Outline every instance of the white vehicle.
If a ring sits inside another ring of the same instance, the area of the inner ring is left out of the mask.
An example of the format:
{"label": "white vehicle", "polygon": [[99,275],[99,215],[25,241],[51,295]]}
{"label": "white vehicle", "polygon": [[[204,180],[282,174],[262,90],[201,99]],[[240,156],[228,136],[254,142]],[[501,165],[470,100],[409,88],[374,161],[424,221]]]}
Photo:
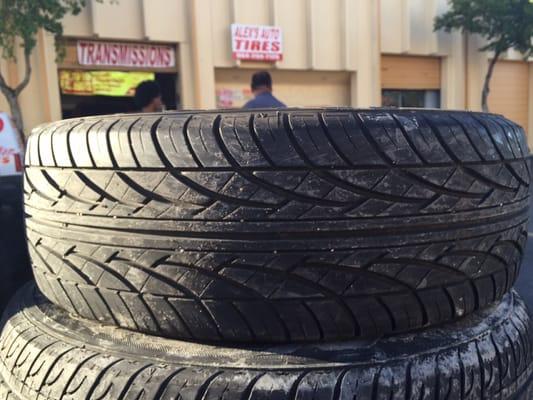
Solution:
{"label": "white vehicle", "polygon": [[[17,132],[8,114],[6,113],[0,112],[0,177],[21,175],[23,171],[23,162],[22,146],[20,145]],[[2,181],[0,178],[0,186]]]}

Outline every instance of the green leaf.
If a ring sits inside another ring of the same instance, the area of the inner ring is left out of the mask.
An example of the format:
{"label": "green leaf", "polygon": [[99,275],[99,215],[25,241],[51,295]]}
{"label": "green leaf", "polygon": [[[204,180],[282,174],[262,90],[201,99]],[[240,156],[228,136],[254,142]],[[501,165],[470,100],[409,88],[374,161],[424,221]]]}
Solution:
{"label": "green leaf", "polygon": [[533,52],[533,3],[529,0],[449,0],[450,6],[449,11],[437,17],[434,24],[434,29],[449,32],[456,30],[480,35],[487,40],[487,45],[479,50],[485,51],[497,51],[501,52],[513,48],[523,53],[525,57],[531,56]]}
{"label": "green leaf", "polygon": [[0,0],[0,46],[3,58],[16,61],[17,48],[22,47],[25,54],[30,54],[35,47],[37,42],[37,33],[41,28],[57,37],[61,37],[63,33],[62,20],[67,14],[78,14],[85,5],[85,0]]}

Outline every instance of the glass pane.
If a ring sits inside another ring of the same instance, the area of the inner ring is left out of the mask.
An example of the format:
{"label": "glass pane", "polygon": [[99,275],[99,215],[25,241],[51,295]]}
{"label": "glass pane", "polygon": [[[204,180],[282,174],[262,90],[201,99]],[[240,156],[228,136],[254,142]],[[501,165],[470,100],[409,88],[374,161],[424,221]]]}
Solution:
{"label": "glass pane", "polygon": [[382,106],[387,107],[401,107],[401,91],[397,90],[382,90]]}
{"label": "glass pane", "polygon": [[440,108],[440,90],[396,90],[384,89],[382,92],[382,106],[387,107],[396,107],[419,108]]}
{"label": "glass pane", "polygon": [[425,91],[424,102],[424,107],[427,108],[440,108],[440,91],[438,90],[427,90],[429,91]]}
{"label": "glass pane", "polygon": [[424,91],[409,91],[405,90],[407,91],[402,91],[402,107],[412,107],[419,108],[424,107]]}

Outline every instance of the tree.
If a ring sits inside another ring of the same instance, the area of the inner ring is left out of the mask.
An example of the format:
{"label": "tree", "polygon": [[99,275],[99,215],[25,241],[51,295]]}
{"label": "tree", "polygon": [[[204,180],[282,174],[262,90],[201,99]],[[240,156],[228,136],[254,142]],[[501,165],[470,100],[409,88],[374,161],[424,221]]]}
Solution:
{"label": "tree", "polygon": [[449,32],[456,29],[466,33],[481,35],[487,42],[479,51],[491,51],[495,54],[490,61],[482,92],[482,111],[488,111],[488,98],[490,91],[490,81],[496,64],[502,54],[509,49],[513,48],[521,52],[525,59],[533,55],[533,2],[529,0],[449,0],[451,10],[435,18],[434,29]]}
{"label": "tree", "polygon": [[[10,86],[0,70],[0,91],[5,97],[9,105],[12,117],[22,139],[24,139],[24,129],[21,109],[19,102],[19,95],[29,83],[31,77],[32,69],[30,56],[37,43],[37,34],[41,28],[58,38],[63,34],[62,20],[66,14],[78,14],[85,5],[85,0],[0,0],[0,47],[2,51],[1,57],[9,61],[16,62],[20,47],[22,49],[24,68],[24,76],[16,85]],[[60,42],[56,39],[56,48],[60,58],[65,51],[60,47]]]}

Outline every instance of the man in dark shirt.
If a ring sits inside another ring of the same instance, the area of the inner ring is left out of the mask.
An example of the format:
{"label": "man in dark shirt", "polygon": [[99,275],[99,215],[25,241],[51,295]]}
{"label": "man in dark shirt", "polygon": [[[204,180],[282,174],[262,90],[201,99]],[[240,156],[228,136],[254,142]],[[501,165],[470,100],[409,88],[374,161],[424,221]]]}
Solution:
{"label": "man in dark shirt", "polygon": [[152,80],[148,80],[142,82],[137,86],[134,97],[134,101],[138,111],[145,113],[159,112],[164,110],[164,105],[162,99],[160,86],[156,81]]}
{"label": "man in dark shirt", "polygon": [[260,108],[284,108],[287,106],[272,95],[272,78],[268,71],[260,71],[253,74],[251,84],[251,88],[255,98],[247,102],[243,107],[247,109]]}

